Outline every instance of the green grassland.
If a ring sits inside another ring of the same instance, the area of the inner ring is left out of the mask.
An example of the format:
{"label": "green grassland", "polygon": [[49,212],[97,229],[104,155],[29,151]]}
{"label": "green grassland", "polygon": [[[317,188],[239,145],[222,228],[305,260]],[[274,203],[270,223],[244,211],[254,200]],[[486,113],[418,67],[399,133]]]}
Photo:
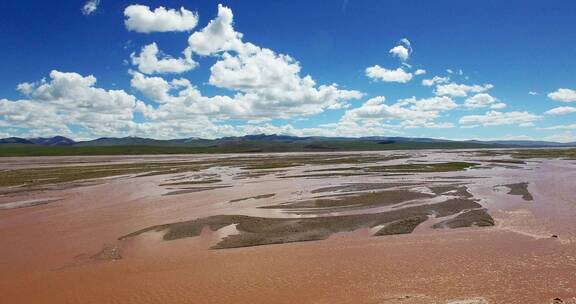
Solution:
{"label": "green grassland", "polygon": [[80,145],[64,146],[14,145],[0,145],[0,157],[19,156],[71,156],[76,155],[80,156],[95,155],[143,155],[176,154],[223,153],[248,153],[271,152],[319,152],[342,151],[368,151],[391,150],[436,149],[456,149],[491,148],[495,146],[483,144],[459,142],[405,142],[383,143],[375,141],[352,140],[330,141],[307,141],[285,142],[253,141],[229,142],[203,146],[193,145],[172,146],[152,145],[101,146],[84,146]]}

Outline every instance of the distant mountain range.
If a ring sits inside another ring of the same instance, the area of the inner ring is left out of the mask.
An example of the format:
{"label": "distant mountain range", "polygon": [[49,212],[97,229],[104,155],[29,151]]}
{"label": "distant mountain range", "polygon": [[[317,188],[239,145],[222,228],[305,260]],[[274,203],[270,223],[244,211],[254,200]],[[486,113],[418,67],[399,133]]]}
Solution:
{"label": "distant mountain range", "polygon": [[[77,141],[61,136],[41,138],[26,138],[12,137],[0,139],[0,147],[13,146],[59,146],[92,147],[133,146],[176,147],[248,147],[252,146],[260,148],[266,145],[266,151],[290,151],[294,149],[282,149],[288,144],[296,144],[304,150],[348,150],[345,148],[350,146],[350,150],[362,150],[354,144],[371,144],[369,150],[377,150],[373,145],[383,146],[390,145],[399,145],[409,147],[411,145],[436,148],[471,148],[494,147],[576,147],[576,142],[564,143],[545,141],[512,140],[488,141],[480,141],[476,140],[458,141],[431,138],[385,137],[376,136],[355,138],[339,137],[300,137],[285,135],[275,135],[260,134],[235,137],[225,137],[217,139],[188,138],[180,139],[161,140],[137,137],[124,137],[120,138],[106,137],[85,141]],[[275,144],[279,149],[274,149]]]}
{"label": "distant mountain range", "polygon": [[63,136],[56,136],[52,137],[42,138],[43,137],[36,138],[26,138],[12,137],[0,139],[0,144],[21,144],[49,146],[67,146],[76,144],[77,143],[73,140]]}

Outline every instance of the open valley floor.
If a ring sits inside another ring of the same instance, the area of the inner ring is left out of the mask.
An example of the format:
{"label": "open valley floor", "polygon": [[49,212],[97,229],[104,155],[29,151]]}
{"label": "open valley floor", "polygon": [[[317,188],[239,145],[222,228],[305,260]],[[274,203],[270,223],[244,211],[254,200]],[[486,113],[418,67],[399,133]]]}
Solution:
{"label": "open valley floor", "polygon": [[501,303],[576,303],[576,150],[572,149],[435,150],[363,152],[124,156],[30,157],[0,157],[0,298],[2,303],[175,303],[425,303],[468,304]]}

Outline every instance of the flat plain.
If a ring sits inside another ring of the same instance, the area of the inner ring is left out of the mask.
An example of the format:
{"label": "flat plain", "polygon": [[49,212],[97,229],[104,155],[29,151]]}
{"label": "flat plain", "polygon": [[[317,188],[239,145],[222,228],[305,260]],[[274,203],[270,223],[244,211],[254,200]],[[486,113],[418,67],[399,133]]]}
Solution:
{"label": "flat plain", "polygon": [[7,303],[450,303],[576,303],[576,201],[574,194],[576,175],[576,149],[475,150],[471,149],[363,152],[100,156],[0,157],[0,290]]}

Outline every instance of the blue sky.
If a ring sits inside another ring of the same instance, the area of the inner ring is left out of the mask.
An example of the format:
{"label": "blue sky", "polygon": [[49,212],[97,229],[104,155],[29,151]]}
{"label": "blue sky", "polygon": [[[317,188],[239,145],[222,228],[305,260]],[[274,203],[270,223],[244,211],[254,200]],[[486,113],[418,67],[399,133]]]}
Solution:
{"label": "blue sky", "polygon": [[[256,133],[281,133],[305,136],[420,136],[459,139],[543,139],[561,141],[576,141],[576,3],[572,1],[279,1],[92,1],[4,1],[0,5],[0,136],[47,136],[59,134],[79,139],[107,136],[144,136],[158,138],[195,137],[215,137]],[[423,85],[436,76],[439,81]],[[218,26],[208,29],[211,20]]]}

